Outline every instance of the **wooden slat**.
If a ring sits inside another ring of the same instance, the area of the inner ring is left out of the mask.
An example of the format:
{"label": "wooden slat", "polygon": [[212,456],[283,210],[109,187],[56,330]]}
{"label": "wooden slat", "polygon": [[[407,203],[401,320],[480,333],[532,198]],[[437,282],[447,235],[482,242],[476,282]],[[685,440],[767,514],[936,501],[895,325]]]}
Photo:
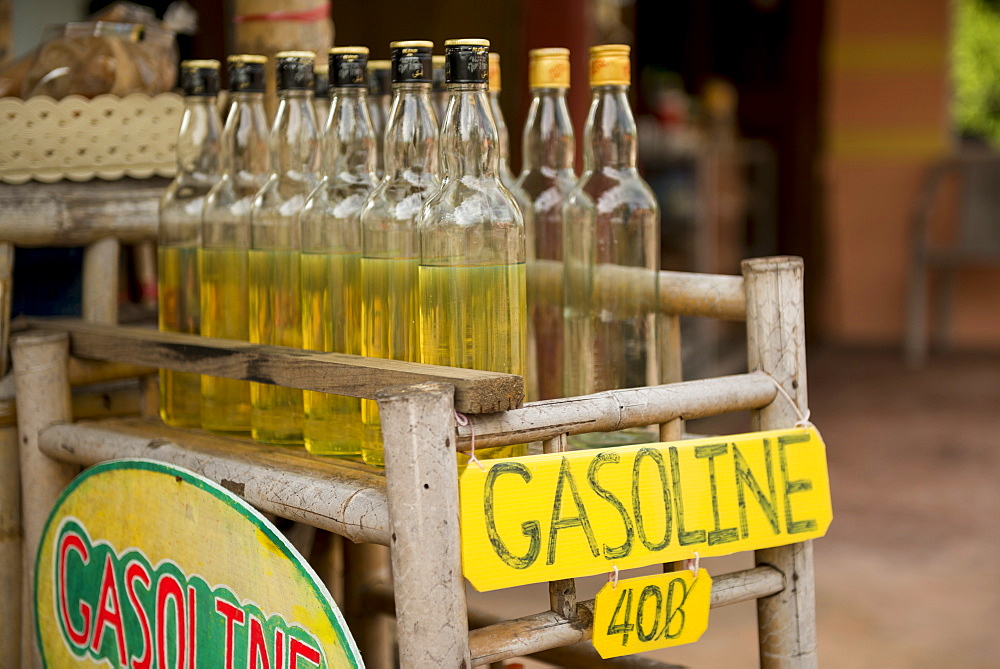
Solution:
{"label": "wooden slat", "polygon": [[492,413],[519,407],[523,398],[523,379],[519,376],[333,353],[321,353],[286,347],[256,345],[241,341],[218,339],[133,327],[90,324],[74,319],[34,319],[27,321],[35,327],[65,331],[71,333],[71,353],[77,357],[160,367],[168,369],[371,399],[383,388],[437,381],[455,385],[455,409],[466,414]]}
{"label": "wooden slat", "polygon": [[145,458],[180,466],[205,476],[245,499],[259,509],[343,535],[354,541],[389,545],[389,526],[384,476],[381,471],[356,462],[313,456],[301,449],[267,447],[248,439],[218,436],[198,431],[167,427],[157,420],[138,419],[114,419],[90,423],[51,425],[39,434],[39,448],[53,459],[87,466],[117,458]]}
{"label": "wooden slat", "polygon": [[170,180],[161,178],[137,180],[127,178],[111,182],[95,180],[84,183],[67,181],[51,184],[29,182],[15,186],[0,183],[0,241],[10,242],[17,246],[84,246],[106,237],[113,237],[123,244],[156,239],[159,199]]}
{"label": "wooden slat", "polygon": [[[470,632],[470,642],[474,665],[484,664],[523,655],[527,655],[591,639],[594,599],[579,603],[577,614],[573,620],[569,620],[549,611],[517,619],[492,623]],[[712,608],[769,596],[782,591],[785,587],[784,578],[778,570],[765,566],[759,566],[752,569],[720,575],[714,578],[710,604]],[[587,664],[574,664],[579,667],[592,666]],[[671,666],[659,664],[638,666]]]}
{"label": "wooden slat", "polygon": [[564,433],[571,435],[592,432],[608,432],[627,428],[663,423],[679,418],[684,419],[701,418],[730,412],[760,408],[772,402],[777,392],[772,380],[762,374],[751,373],[658,386],[603,392],[592,395],[530,403],[519,409],[476,417],[467,426],[458,426],[457,450],[469,451],[474,430],[476,448],[482,448],[550,439]]}
{"label": "wooden slat", "polygon": [[[668,271],[660,271],[658,277],[657,308],[661,313],[714,318],[725,320],[744,321],[746,316],[744,282],[742,277],[737,276]],[[562,298],[562,275],[563,269],[561,261],[539,260],[532,264],[533,294],[558,305]],[[644,279],[648,269],[604,265],[600,269],[600,286],[608,291],[621,291],[623,286],[628,286],[627,291],[631,294],[635,294],[637,286],[652,285]],[[652,300],[651,287],[647,295],[635,295],[640,299]]]}

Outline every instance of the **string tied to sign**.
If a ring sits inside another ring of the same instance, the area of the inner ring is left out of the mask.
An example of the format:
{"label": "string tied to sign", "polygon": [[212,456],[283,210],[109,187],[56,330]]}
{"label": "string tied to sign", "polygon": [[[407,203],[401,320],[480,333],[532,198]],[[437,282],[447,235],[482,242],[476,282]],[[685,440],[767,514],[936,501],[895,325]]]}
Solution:
{"label": "string tied to sign", "polygon": [[475,452],[475,433],[474,426],[468,416],[455,410],[456,423],[461,426],[468,426],[470,430],[470,446],[469,463],[475,463],[482,471],[486,470],[485,466],[477,459]]}
{"label": "string tied to sign", "polygon": [[700,557],[698,552],[694,550],[694,558],[692,559],[685,560],[684,563],[685,568],[693,572],[696,577],[698,576],[700,565]]}
{"label": "string tied to sign", "polygon": [[800,409],[795,401],[776,378],[770,374],[762,370],[757,370],[766,376],[772,381],[779,392],[788,402],[794,411],[798,419],[793,426],[797,428],[814,428],[815,426],[810,420],[810,410],[807,408],[804,413]]}
{"label": "string tied to sign", "polygon": [[619,568],[613,564],[612,567],[613,571],[608,573],[608,582],[612,584],[612,588],[616,590],[619,580]]}

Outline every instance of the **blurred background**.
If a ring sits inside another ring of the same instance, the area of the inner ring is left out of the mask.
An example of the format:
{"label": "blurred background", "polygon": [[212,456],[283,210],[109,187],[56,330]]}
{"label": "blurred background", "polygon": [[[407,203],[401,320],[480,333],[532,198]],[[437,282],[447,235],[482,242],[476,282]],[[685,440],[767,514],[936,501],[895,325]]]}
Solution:
{"label": "blurred background", "polygon": [[[835,511],[833,528],[816,546],[820,657],[827,667],[998,666],[1000,638],[991,627],[1000,616],[1000,570],[993,555],[1000,546],[1000,489],[997,485],[1000,379],[1000,175],[994,147],[1000,140],[1000,3],[996,0],[484,0],[473,4],[463,0],[331,0],[333,43],[368,45],[373,58],[388,58],[391,40],[485,37],[502,56],[502,105],[511,133],[511,166],[520,167],[520,131],[528,108],[527,55],[531,48],[561,46],[572,49],[571,112],[580,142],[588,103],[587,46],[617,41],[633,45],[633,100],[640,131],[640,167],[661,202],[662,260],[664,269],[737,274],[741,257],[791,253],[805,258],[811,413],[828,442]],[[218,58],[237,51],[232,17],[269,8],[323,11],[324,1],[186,0],[198,20],[179,40],[181,57]],[[23,55],[36,45],[46,24],[83,19],[104,4],[93,0],[0,0],[0,61]],[[660,656],[699,666],[755,666],[753,606],[716,610],[704,641]],[[686,322],[685,377],[731,372],[743,364],[742,332],[722,326]],[[511,615],[536,612],[537,603],[522,611],[519,595],[482,601]],[[734,432],[745,427],[740,418],[690,429]],[[172,3],[149,2],[161,18]],[[716,568],[744,567],[739,556]]]}

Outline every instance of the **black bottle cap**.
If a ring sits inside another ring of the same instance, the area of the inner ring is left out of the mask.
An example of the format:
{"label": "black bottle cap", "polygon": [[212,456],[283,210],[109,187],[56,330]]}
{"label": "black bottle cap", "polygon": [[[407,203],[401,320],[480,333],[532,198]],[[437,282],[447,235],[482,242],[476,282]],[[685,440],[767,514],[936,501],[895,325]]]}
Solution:
{"label": "black bottle cap", "polygon": [[482,39],[456,39],[445,41],[445,60],[446,80],[448,84],[488,84],[489,64],[488,65],[489,41]]}
{"label": "black bottle cap", "polygon": [[392,83],[432,83],[432,58],[433,42],[427,41],[402,41],[391,43],[392,55]]}
{"label": "black bottle cap", "polygon": [[219,64],[218,60],[186,60],[181,63],[181,71],[180,82],[184,97],[216,97],[220,89]]}
{"label": "black bottle cap", "polygon": [[315,53],[306,51],[287,51],[276,54],[277,90],[305,90],[312,91],[314,87],[314,75],[313,70]]}
{"label": "black bottle cap", "polygon": [[317,63],[314,67],[314,96],[317,98],[329,98],[329,72],[327,64],[321,63]]}
{"label": "black bottle cap", "polygon": [[329,79],[331,88],[367,88],[367,66],[369,51],[367,47],[334,47],[329,50]]}
{"label": "black bottle cap", "polygon": [[230,92],[249,92],[254,93],[265,92],[265,67],[267,60],[265,56],[245,54],[232,55],[227,58],[229,88]]}

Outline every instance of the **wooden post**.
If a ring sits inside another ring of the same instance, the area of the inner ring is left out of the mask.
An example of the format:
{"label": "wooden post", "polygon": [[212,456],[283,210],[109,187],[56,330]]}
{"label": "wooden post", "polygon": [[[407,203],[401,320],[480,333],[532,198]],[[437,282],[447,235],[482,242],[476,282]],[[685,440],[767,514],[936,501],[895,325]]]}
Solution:
{"label": "wooden post", "polygon": [[68,334],[52,332],[28,332],[13,338],[11,347],[16,381],[16,403],[21,444],[20,453],[21,501],[23,527],[22,570],[23,575],[21,644],[23,668],[42,666],[34,638],[33,594],[35,555],[47,517],[59,496],[78,471],[77,467],[52,460],[38,449],[38,432],[52,423],[71,420],[70,389],[67,370],[68,352]]}
{"label": "wooden post", "polygon": [[[764,372],[772,376],[795,402],[795,407],[780,393],[767,407],[751,412],[754,431],[792,427],[806,411],[807,401],[803,282],[803,261],[795,257],[774,257],[745,260],[742,264],[747,302],[748,363],[750,370]],[[817,666],[813,556],[812,541],[797,544],[756,551],[756,565],[771,565],[784,575],[786,588],[777,594],[757,600],[761,669],[811,668]]]}
{"label": "wooden post", "polygon": [[[682,367],[682,352],[680,318],[675,314],[660,314],[658,324],[660,329],[658,335],[661,341],[661,346],[660,350],[662,358],[660,384],[678,383],[683,380]],[[683,421],[678,417],[660,425],[659,430],[659,439],[664,442],[681,440],[683,433]]]}
{"label": "wooden post", "polygon": [[[572,620],[576,618],[577,601],[576,596],[576,583],[574,578],[568,578],[549,582],[549,589],[550,609],[565,619]],[[568,450],[568,435],[564,433],[554,438],[543,441],[543,453],[560,453]]]}
{"label": "wooden post", "polygon": [[429,382],[413,386],[383,389],[377,395],[385,447],[386,480],[391,532],[390,543],[393,579],[396,596],[397,630],[401,667],[452,667],[471,668],[465,588],[461,565],[458,489],[455,448],[454,388],[446,384]]}
{"label": "wooden post", "polygon": [[14,401],[0,401],[3,413],[0,417],[0,594],[0,620],[5,621],[6,631],[0,637],[0,667],[16,667],[20,660],[20,631],[22,579],[20,480],[17,428],[14,424]]}
{"label": "wooden post", "polygon": [[103,238],[87,246],[84,253],[83,268],[83,303],[82,307],[83,319],[90,322],[108,324],[117,324],[119,257],[120,244],[116,238]]}

